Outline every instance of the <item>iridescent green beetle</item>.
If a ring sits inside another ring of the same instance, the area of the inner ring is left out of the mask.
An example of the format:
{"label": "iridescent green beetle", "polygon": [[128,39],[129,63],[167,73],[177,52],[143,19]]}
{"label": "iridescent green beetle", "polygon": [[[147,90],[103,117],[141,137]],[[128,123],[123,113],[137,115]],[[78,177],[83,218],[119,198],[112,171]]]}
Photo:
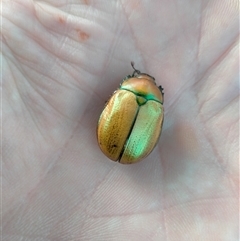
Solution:
{"label": "iridescent green beetle", "polygon": [[99,119],[97,130],[97,135],[98,143],[102,151],[109,159],[125,164],[135,163],[149,155],[156,145],[160,136],[162,128],[164,116],[163,101],[163,88],[160,86],[156,86],[155,79],[151,76],[140,71],[134,68],[133,61],[131,64],[134,70],[133,74],[126,77],[123,81],[118,90],[116,90],[106,104],[104,109]]}

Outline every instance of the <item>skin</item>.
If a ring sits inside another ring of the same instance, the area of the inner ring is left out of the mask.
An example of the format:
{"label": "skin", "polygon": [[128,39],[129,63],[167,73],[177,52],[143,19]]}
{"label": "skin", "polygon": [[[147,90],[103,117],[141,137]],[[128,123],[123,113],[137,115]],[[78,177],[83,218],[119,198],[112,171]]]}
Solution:
{"label": "skin", "polygon": [[[2,7],[2,111],[2,162],[1,166],[2,194],[2,237],[4,241],[35,240],[165,240],[170,241],[181,240],[204,240],[233,241],[238,240],[239,148],[239,124],[238,9],[238,0],[178,1],[135,1],[131,0],[113,1],[56,1],[2,0]],[[133,72],[129,61],[134,61],[136,68],[155,77],[157,84],[164,87],[164,98],[165,118],[161,138],[153,152],[143,161],[133,165],[122,165],[108,160],[99,149],[96,138],[96,125],[105,102],[125,76]]]}

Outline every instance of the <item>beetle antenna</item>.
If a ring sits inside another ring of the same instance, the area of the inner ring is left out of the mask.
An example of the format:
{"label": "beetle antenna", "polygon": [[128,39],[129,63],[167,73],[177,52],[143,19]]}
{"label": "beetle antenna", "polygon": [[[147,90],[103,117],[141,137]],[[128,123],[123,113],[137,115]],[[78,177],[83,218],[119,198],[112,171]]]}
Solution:
{"label": "beetle antenna", "polygon": [[134,70],[136,70],[134,66],[134,62],[132,61],[131,60],[131,65]]}
{"label": "beetle antenna", "polygon": [[134,62],[132,61],[131,60],[131,65],[133,69],[137,72],[141,72],[134,67]]}
{"label": "beetle antenna", "polygon": [[135,76],[135,74],[141,74],[141,71],[136,69],[134,66],[134,62],[132,61],[131,60],[131,65],[134,70],[133,75],[131,76]]}

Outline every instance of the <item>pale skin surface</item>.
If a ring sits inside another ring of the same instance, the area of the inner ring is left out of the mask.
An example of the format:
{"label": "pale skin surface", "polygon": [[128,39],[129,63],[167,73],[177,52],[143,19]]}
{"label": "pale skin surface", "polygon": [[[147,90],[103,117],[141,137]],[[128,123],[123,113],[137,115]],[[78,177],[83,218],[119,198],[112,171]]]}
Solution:
{"label": "pale skin surface", "polygon": [[[238,110],[238,0],[176,1],[142,1],[124,0],[120,1],[60,0],[37,1],[23,0],[2,0],[2,90],[2,192],[3,196],[2,219],[2,240],[10,241],[29,240],[135,240],[200,241],[204,240],[233,241],[238,240],[238,155],[239,151],[238,134],[239,115]],[[95,135],[97,122],[105,102],[126,75],[133,72],[129,61],[135,61],[135,67],[155,77],[158,84],[164,86],[165,98],[165,119],[162,135],[156,148],[145,160],[134,165],[123,165],[109,161],[100,151]]]}

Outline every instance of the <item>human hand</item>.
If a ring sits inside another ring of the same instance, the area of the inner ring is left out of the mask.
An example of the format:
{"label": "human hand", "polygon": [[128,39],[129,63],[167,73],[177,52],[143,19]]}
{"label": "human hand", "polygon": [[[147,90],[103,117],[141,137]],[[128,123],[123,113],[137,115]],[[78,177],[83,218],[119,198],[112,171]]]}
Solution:
{"label": "human hand", "polygon": [[[3,12],[2,44],[3,96],[2,100],[3,154],[2,172],[3,204],[3,240],[138,240],[200,240],[212,240],[225,241],[238,239],[238,155],[239,151],[238,132],[239,115],[238,110],[238,9],[236,0],[217,1],[150,1],[100,1],[35,1],[21,0],[9,1],[3,0],[2,5]],[[165,118],[161,138],[154,151],[143,161],[133,165],[123,165],[107,160],[98,147],[96,137],[97,122],[105,102],[127,74],[133,73],[129,62],[134,60],[136,68],[155,77],[157,84],[164,86],[165,100]]]}

